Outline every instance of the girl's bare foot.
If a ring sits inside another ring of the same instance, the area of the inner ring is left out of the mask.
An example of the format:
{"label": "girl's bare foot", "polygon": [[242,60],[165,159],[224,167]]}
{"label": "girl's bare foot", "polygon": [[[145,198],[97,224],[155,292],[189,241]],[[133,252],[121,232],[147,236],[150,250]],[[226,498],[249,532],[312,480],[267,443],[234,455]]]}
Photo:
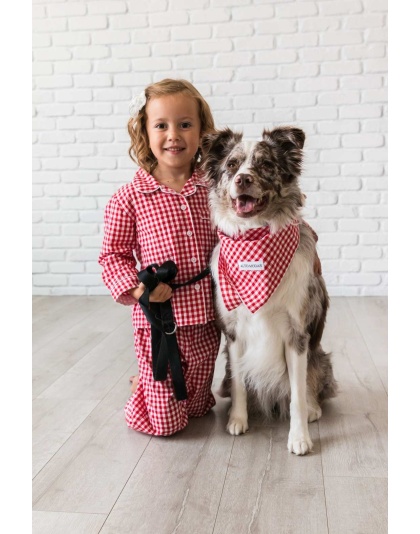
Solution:
{"label": "girl's bare foot", "polygon": [[134,394],[137,388],[138,381],[139,379],[138,375],[132,375],[129,380],[131,384],[131,385],[130,389],[132,394]]}

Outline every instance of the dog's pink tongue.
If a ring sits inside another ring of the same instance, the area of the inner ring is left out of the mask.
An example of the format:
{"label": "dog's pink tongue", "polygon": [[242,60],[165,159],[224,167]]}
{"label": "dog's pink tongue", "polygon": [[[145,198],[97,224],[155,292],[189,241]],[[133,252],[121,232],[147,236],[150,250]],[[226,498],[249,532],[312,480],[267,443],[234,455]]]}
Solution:
{"label": "dog's pink tongue", "polygon": [[251,197],[238,197],[236,203],[236,207],[237,213],[248,213],[252,211],[254,209],[255,205],[255,201],[256,200]]}

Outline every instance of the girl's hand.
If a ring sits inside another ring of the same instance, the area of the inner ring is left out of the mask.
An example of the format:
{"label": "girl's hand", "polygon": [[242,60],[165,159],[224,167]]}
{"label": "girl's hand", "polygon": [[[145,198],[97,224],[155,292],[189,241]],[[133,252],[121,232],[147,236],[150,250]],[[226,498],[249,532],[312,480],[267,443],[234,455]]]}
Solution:
{"label": "girl's hand", "polygon": [[[166,284],[161,282],[150,294],[149,302],[164,302],[169,299],[172,295],[172,290],[170,286]],[[145,290],[146,289],[143,283],[139,283],[139,287],[130,289],[130,293],[137,301],[141,297]]]}

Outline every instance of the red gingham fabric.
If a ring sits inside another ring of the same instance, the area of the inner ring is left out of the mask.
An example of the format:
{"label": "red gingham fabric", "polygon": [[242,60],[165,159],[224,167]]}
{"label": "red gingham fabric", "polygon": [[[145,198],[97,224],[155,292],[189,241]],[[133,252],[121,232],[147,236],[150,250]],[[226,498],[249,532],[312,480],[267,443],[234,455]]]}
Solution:
{"label": "red gingham fabric", "polygon": [[125,407],[125,413],[127,425],[135,430],[158,436],[167,436],[181,430],[187,425],[189,417],[200,417],[206,414],[215,404],[215,400],[211,391],[215,361],[218,353],[220,341],[220,333],[213,322],[206,325],[187,326],[179,328],[176,332],[183,371],[187,387],[188,399],[180,402],[175,399],[172,380],[169,372],[166,381],[158,382],[153,379],[151,349],[151,336],[150,327],[139,329],[135,332],[135,345],[139,368],[139,382],[135,392],[128,401]]}
{"label": "red gingham fabric", "polygon": [[[168,260],[173,260],[178,268],[178,274],[173,283],[181,283],[187,281],[202,271],[209,263],[212,251],[217,241],[216,231],[211,227],[208,199],[208,186],[195,172],[179,193],[159,183],[149,174],[140,167],[131,183],[123,186],[115,193],[107,205],[105,211],[104,239],[99,261],[103,268],[102,276],[114,299],[121,304],[133,305],[133,325],[135,329],[147,327],[148,323],[137,301],[127,292],[138,285],[137,272],[154,263],[160,264]],[[178,326],[205,324],[215,319],[212,299],[211,278],[208,276],[195,284],[177,289],[171,299],[175,321]],[[137,267],[136,256],[139,263]]]}
{"label": "red gingham fabric", "polygon": [[[273,234],[270,231],[269,227],[251,229],[240,235],[232,237],[226,235],[219,231],[218,233],[221,245],[218,266],[219,282],[224,303],[229,312],[243,303],[253,314],[268,300],[280,283],[298,247],[300,238],[299,226],[296,222]],[[261,270],[252,270],[250,263],[258,263]]]}

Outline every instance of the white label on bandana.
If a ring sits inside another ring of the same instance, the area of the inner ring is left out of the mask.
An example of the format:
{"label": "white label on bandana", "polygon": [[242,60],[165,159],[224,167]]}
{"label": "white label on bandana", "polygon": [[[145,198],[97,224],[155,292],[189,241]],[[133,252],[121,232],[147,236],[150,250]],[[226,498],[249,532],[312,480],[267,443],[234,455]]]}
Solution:
{"label": "white label on bandana", "polygon": [[262,261],[251,261],[247,262],[238,262],[239,270],[246,271],[259,271],[264,270],[264,262]]}

